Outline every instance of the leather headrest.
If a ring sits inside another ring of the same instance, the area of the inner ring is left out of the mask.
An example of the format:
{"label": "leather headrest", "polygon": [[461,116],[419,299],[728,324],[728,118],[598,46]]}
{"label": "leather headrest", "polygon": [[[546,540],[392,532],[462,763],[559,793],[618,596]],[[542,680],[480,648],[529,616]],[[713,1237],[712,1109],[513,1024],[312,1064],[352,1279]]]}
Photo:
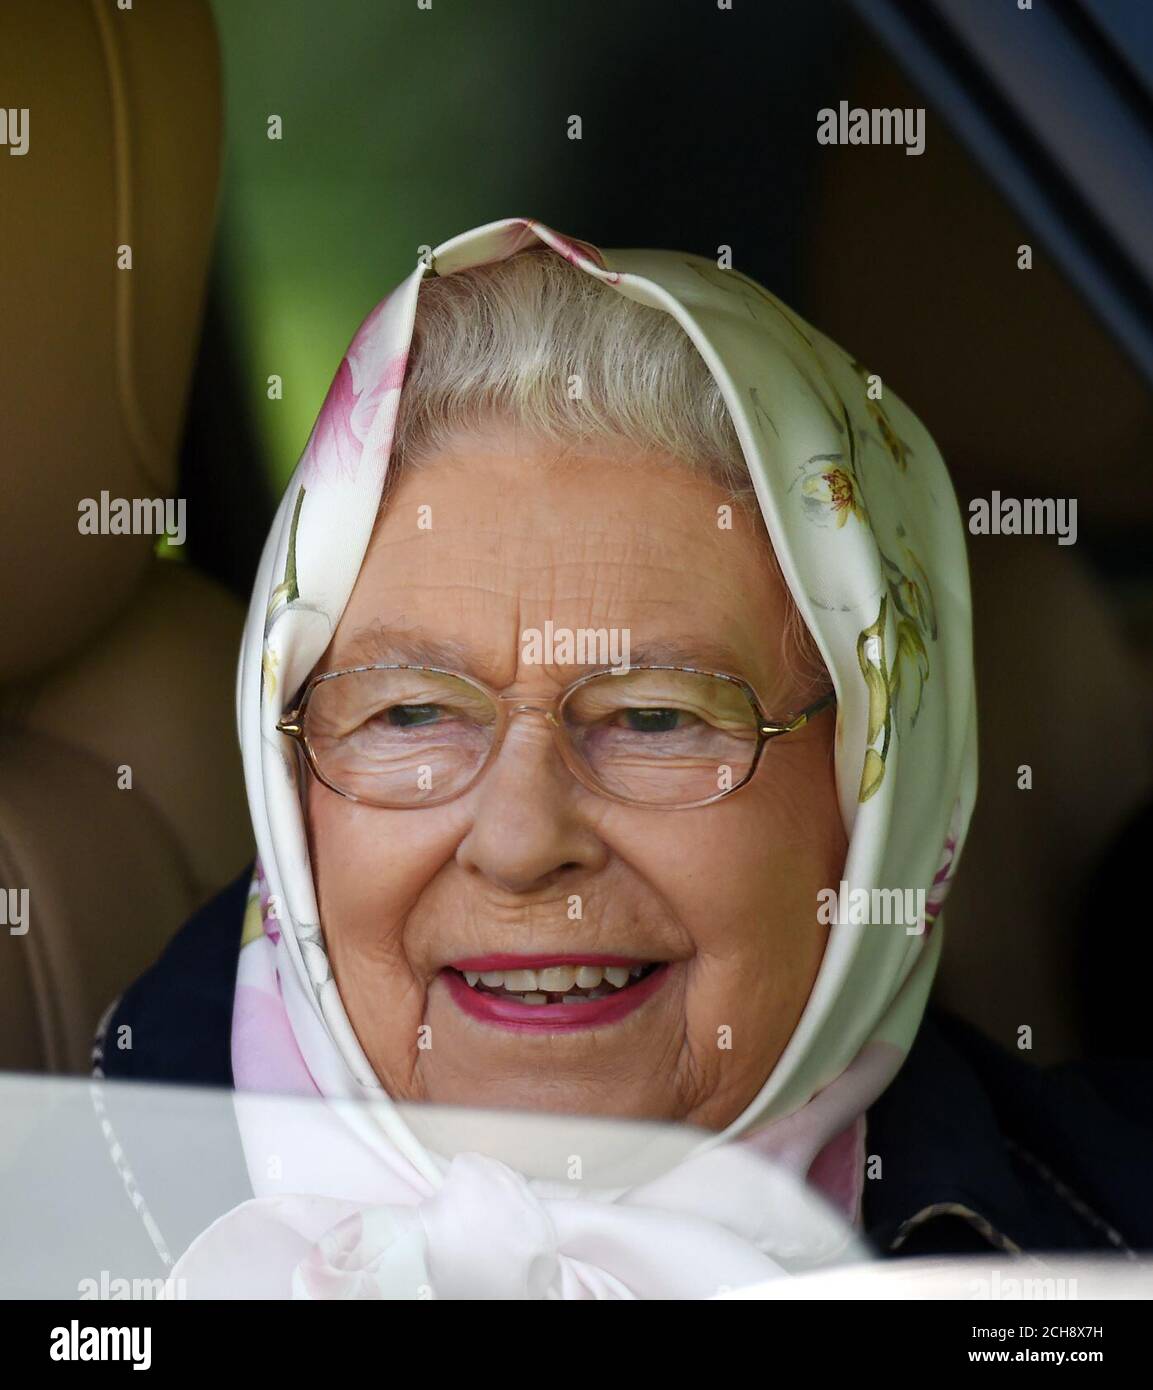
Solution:
{"label": "leather headrest", "polygon": [[[0,681],[33,674],[65,657],[101,628],[123,604],[149,563],[154,536],[80,534],[78,522],[81,499],[165,497],[175,486],[176,452],[195,350],[214,220],[220,144],[219,57],[210,12],[203,0],[173,0],[121,9],[106,0],[6,0],[0,59],[0,90],[7,108],[27,111],[27,151],[19,155],[0,146],[0,194],[5,216],[0,269],[4,346],[0,390],[4,434],[1,473],[4,566],[20,598],[18,615],[9,614],[0,643]],[[131,246],[132,269],[118,268],[124,245]]]}

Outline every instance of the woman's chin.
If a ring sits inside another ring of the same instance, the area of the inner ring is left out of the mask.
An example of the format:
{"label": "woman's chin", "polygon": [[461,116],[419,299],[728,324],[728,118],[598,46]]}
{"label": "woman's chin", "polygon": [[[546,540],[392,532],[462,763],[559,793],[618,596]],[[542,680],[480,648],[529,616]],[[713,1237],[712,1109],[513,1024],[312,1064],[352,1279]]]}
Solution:
{"label": "woman's chin", "polygon": [[528,1113],[640,1120],[675,1120],[681,1118],[675,1111],[670,1099],[648,1093],[642,1086],[623,1084],[608,1076],[603,1080],[575,1075],[543,1077],[522,1072],[488,1079],[483,1083],[462,1085],[459,1077],[446,1078],[442,1086],[433,1079],[426,1093],[426,1103],[473,1107],[486,1110],[523,1111]]}

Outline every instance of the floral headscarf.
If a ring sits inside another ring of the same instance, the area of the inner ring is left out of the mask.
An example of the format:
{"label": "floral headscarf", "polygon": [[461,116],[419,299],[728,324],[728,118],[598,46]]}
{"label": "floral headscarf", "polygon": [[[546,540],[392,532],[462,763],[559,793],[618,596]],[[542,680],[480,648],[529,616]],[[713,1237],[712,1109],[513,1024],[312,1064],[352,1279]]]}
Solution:
{"label": "floral headscarf", "polygon": [[[259,857],[238,981],[233,1040],[234,1071],[239,1089],[318,1092],[328,1097],[380,1099],[378,1131],[367,1143],[406,1175],[390,1206],[389,1244],[407,1252],[379,1288],[409,1287],[412,1270],[438,1264],[429,1218],[410,1247],[396,1235],[395,1212],[468,1187],[482,1158],[438,1153],[422,1143],[386,1099],[349,1022],[326,955],[312,876],[293,749],[275,725],[331,639],[354,585],[374,524],[388,460],[421,283],[542,244],[624,296],[672,315],[694,343],[723,391],[785,581],[827,665],[838,698],[835,768],[840,809],[849,840],[841,902],[875,889],[923,891],[926,911],[917,925],[859,925],[853,916],[833,926],[815,985],[790,1041],[755,1099],[723,1133],[702,1139],[693,1161],[703,1161],[741,1136],[801,1175],[808,1174],[852,1214],[859,1207],[865,1110],[894,1076],[917,1031],[941,947],[940,908],[967,829],[976,789],[975,709],[964,532],[947,471],[926,429],[880,379],[748,277],[695,255],[658,250],[599,250],[519,217],[482,226],[442,244],[367,317],[344,357],[270,532],[252,599],[238,676],[239,729]],[[555,1219],[548,1240],[560,1264],[541,1296],[625,1296],[661,1290],[660,1278],[630,1282],[604,1270],[574,1276],[557,1247]],[[258,1198],[277,1191],[259,1176],[269,1137],[249,1134],[245,1140]],[[315,1261],[323,1220],[305,1235],[295,1288]],[[528,1180],[499,1164],[492,1190]],[[742,1236],[763,1256],[773,1252],[773,1237]],[[453,1280],[442,1250],[440,1283]],[[706,1258],[702,1282],[716,1275]]]}

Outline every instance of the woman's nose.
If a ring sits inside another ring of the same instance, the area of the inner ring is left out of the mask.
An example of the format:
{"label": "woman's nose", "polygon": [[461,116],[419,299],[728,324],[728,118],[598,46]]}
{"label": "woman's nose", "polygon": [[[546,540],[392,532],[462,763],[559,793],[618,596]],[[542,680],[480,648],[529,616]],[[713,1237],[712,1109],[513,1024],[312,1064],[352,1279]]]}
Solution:
{"label": "woman's nose", "polygon": [[457,862],[509,892],[524,894],[550,886],[566,870],[596,871],[609,855],[594,826],[598,799],[584,789],[566,768],[555,745],[552,727],[543,709],[526,706],[513,719],[502,748],[473,793],[473,820],[457,851]]}

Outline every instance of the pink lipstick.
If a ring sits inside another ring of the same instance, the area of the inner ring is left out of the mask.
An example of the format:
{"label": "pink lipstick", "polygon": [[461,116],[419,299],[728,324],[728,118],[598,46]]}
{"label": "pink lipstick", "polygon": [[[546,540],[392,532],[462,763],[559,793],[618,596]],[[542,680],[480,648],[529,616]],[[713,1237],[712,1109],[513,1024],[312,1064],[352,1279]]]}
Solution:
{"label": "pink lipstick", "polygon": [[471,958],[443,969],[440,974],[452,999],[462,1011],[481,1022],[506,1029],[541,1032],[566,1032],[604,1026],[621,1020],[639,1009],[661,989],[669,975],[668,962],[648,963],[647,973],[609,995],[580,1002],[528,1003],[475,988],[468,983],[461,972],[466,969],[471,972],[546,968],[551,965],[594,965],[633,968],[647,964],[638,960],[615,956],[570,954],[563,956],[495,955]]}

